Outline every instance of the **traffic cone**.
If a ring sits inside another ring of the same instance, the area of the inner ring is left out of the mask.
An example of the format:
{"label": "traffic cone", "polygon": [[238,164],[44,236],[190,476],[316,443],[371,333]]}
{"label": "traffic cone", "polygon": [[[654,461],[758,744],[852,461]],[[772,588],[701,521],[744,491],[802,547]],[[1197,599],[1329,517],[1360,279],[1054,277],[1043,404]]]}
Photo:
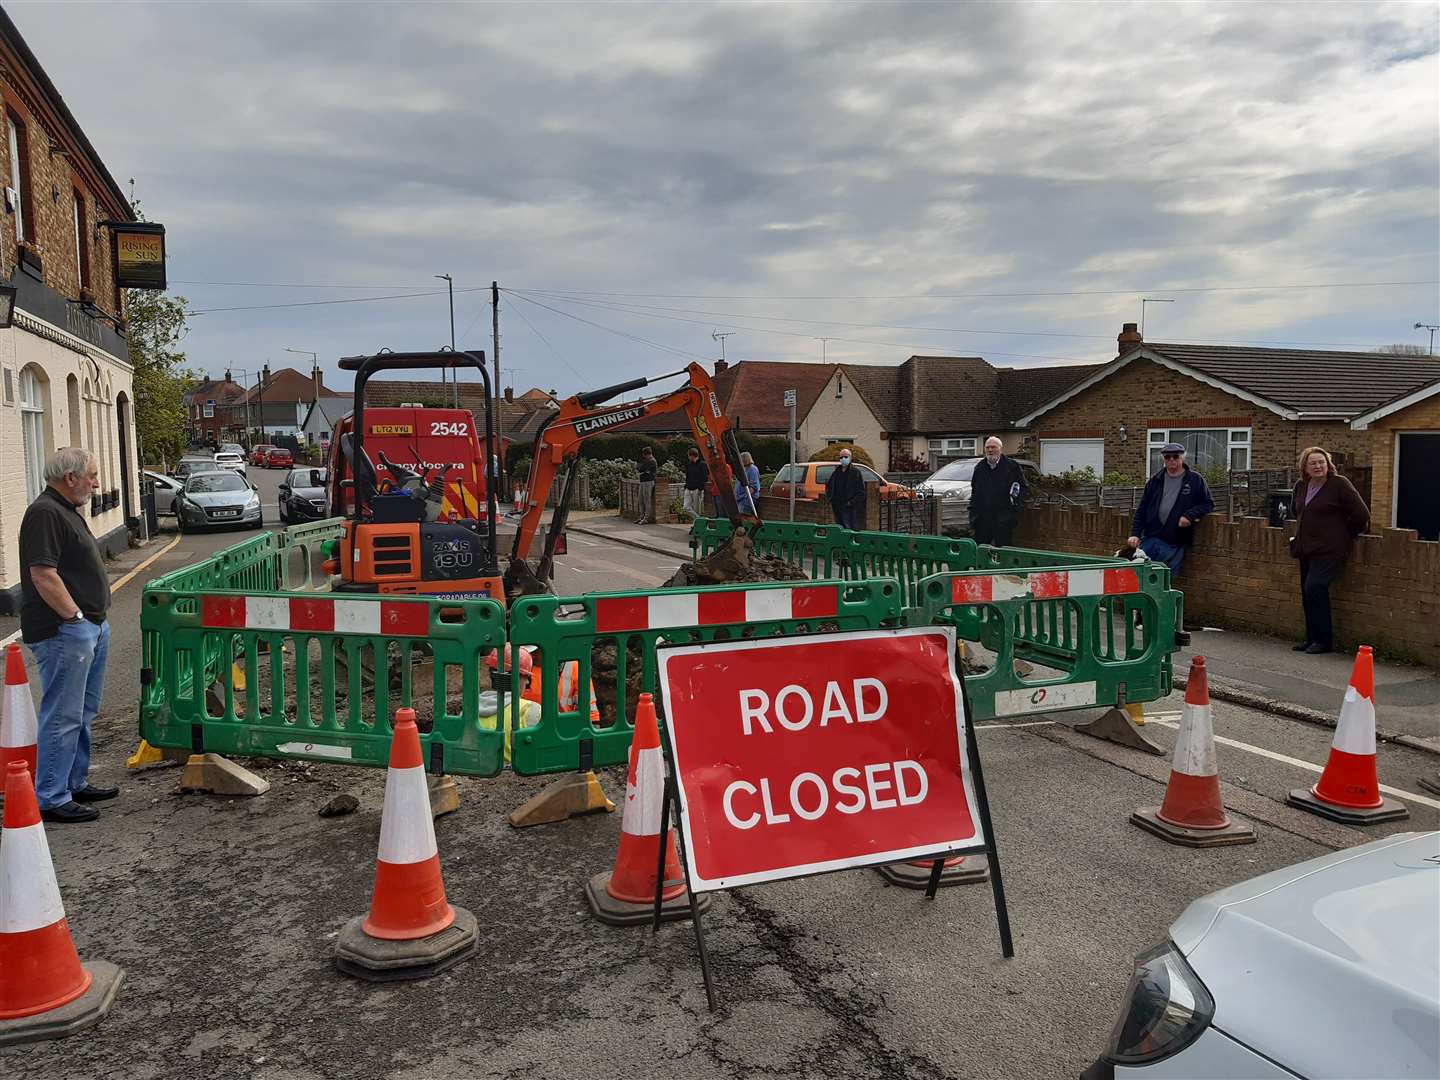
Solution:
{"label": "traffic cone", "polygon": [[1361,645],[1357,654],[1341,708],[1327,764],[1318,783],[1309,789],[1293,789],[1286,803],[1336,821],[1351,824],[1371,824],[1408,818],[1408,809],[1398,801],[1384,797],[1379,789],[1376,761],[1373,652],[1371,646]]}
{"label": "traffic cone", "polygon": [[342,971],[373,981],[424,978],[444,970],[476,951],[478,929],[474,916],[463,908],[453,907],[446,900],[415,713],[411,708],[397,710],[384,800],[375,880],[369,915],[352,919],[338,935],[334,962]]}
{"label": "traffic cone", "polygon": [[110,1008],[123,977],[122,970],[104,960],[81,965],[68,927],[31,777],[22,762],[12,761],[6,766],[3,827],[0,831],[0,1045],[57,1038],[97,1023]]}
{"label": "traffic cone", "polygon": [[0,770],[5,769],[12,760],[23,763],[33,779],[37,764],[37,723],[32,694],[20,646],[13,643],[6,648],[6,663],[3,711],[0,715]]}
{"label": "traffic cone", "polygon": [[518,514],[522,512],[524,507],[523,489],[518,485],[514,487],[512,510],[513,513]]}
{"label": "traffic cone", "polygon": [[[988,858],[984,855],[954,856],[945,859],[938,885],[942,887],[984,882],[988,880]],[[920,890],[928,889],[935,859],[910,861],[883,865],[874,868],[887,883],[905,888]]]}
{"label": "traffic cone", "polygon": [[1183,716],[1177,736],[1171,773],[1162,806],[1137,809],[1132,815],[1131,822],[1173,843],[1193,847],[1207,847],[1253,843],[1257,838],[1252,826],[1231,821],[1223,806],[1216,759],[1207,672],[1204,656],[1192,658]]}
{"label": "traffic cone", "polygon": [[[619,847],[613,871],[596,874],[585,885],[585,894],[595,918],[612,925],[631,925],[647,923],[653,919],[665,778],[665,767],[652,695],[641,693],[636,710]],[[689,895],[679,864],[673,829],[666,833],[661,920],[681,919],[690,917]],[[697,906],[703,912],[708,906],[709,896],[700,896]]]}

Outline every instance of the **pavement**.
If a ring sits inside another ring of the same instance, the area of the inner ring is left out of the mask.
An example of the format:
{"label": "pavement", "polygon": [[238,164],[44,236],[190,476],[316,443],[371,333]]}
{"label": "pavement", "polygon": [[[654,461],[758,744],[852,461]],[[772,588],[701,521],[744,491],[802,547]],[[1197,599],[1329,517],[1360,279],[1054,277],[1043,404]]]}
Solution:
{"label": "pavement", "polygon": [[[1178,684],[1182,689],[1192,656],[1206,656],[1212,696],[1293,719],[1333,728],[1351,673],[1354,656],[1340,652],[1317,656],[1292,652],[1293,641],[1209,627],[1192,628],[1192,640],[1173,658]],[[1433,668],[1375,660],[1375,678],[1379,736],[1440,755],[1440,672]],[[684,559],[690,558],[689,525],[663,524],[639,526],[608,512],[597,512],[567,526],[569,530]]]}

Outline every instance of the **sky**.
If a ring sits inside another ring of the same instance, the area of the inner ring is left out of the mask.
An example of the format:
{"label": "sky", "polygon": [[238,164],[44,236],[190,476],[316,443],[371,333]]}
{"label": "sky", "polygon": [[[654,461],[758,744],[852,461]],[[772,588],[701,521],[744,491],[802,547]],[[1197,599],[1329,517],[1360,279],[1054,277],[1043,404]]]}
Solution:
{"label": "sky", "polygon": [[1109,361],[1123,322],[1144,319],[1147,340],[1358,348],[1430,341],[1414,323],[1440,323],[1440,6],[1434,3],[1096,4],[809,3],[681,4],[10,3],[5,6],[114,176],[167,231],[169,282],[194,313],[185,345],[191,368],[208,375],[310,364],[311,350],[339,389],[338,356],[449,344],[445,272],[453,276],[457,346],[491,352],[490,282],[499,281],[502,384],[572,393],[720,357],[751,359],[896,364],[913,354],[981,355],[999,367]]}

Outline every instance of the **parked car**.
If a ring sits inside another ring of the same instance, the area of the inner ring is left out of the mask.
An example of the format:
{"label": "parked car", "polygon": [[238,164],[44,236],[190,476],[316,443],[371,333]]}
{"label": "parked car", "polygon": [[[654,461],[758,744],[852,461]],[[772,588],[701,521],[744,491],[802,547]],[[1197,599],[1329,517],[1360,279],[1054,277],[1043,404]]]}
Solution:
{"label": "parked car", "polygon": [[273,446],[269,444],[262,444],[253,448],[249,456],[248,461],[249,465],[264,466],[266,461],[266,456]]}
{"label": "parked car", "polygon": [[[942,501],[942,527],[947,532],[964,532],[969,530],[969,502],[974,471],[985,459],[980,456],[951,462],[941,467],[914,488],[917,493],[940,497]],[[1013,459],[1020,468],[1025,484],[1032,494],[1036,488],[1036,482],[1041,474],[1037,465],[1029,459]]]}
{"label": "parked car", "polygon": [[263,524],[263,514],[259,494],[243,476],[232,470],[197,473],[188,478],[183,489],[175,498],[178,530],[184,532],[215,526],[259,527]]}
{"label": "parked car", "polygon": [[246,475],[246,464],[243,455],[224,451],[217,451],[214,458],[214,465],[221,469],[231,470],[240,473],[242,477]]}
{"label": "parked car", "polygon": [[289,448],[274,446],[267,451],[266,457],[263,463],[266,468],[291,468],[295,465],[293,453]]}
{"label": "parked car", "polygon": [[[832,461],[813,461],[782,466],[773,479],[768,494],[788,499],[793,482],[796,487],[796,499],[823,499],[825,495],[825,484],[839,464]],[[913,491],[906,486],[889,482],[875,470],[858,462],[853,462],[852,467],[858,470],[866,483],[878,483],[881,500],[913,497]]]}
{"label": "parked car", "polygon": [[323,519],[329,516],[327,491],[328,470],[324,468],[297,468],[290,471],[279,486],[279,519],[287,524]]}
{"label": "parked car", "polygon": [[1083,1074],[1083,1080],[1208,1077],[1286,1078],[1290,1077],[1440,1077],[1440,832],[1399,834],[1256,877],[1194,901],[1171,927],[1168,940],[1138,956],[1120,1015],[1103,1056]]}
{"label": "parked car", "polygon": [[185,454],[176,464],[173,471],[173,476],[182,482],[192,473],[217,470],[217,466],[213,455],[208,453],[200,454]]}
{"label": "parked car", "polygon": [[143,469],[143,477],[154,484],[156,511],[157,515],[173,515],[175,511],[174,502],[176,497],[183,487],[184,481]]}
{"label": "parked car", "polygon": [[238,454],[243,460],[247,454],[242,444],[234,443],[223,443],[216,449],[216,453]]}

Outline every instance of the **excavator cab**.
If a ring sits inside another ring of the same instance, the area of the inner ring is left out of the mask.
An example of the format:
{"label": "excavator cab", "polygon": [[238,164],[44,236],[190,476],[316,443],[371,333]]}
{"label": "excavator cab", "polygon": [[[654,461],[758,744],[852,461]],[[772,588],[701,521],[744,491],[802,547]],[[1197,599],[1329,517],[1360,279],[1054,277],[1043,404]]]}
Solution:
{"label": "excavator cab", "polygon": [[[495,485],[485,483],[485,462],[496,460],[491,389],[483,351],[377,354],[340,359],[340,369],[355,372],[354,410],[336,432],[331,468],[332,506],[343,510],[347,519],[338,547],[336,591],[505,600],[497,555]],[[473,365],[479,373],[485,396],[483,446],[477,437],[470,413],[452,409],[366,409],[365,390],[370,378],[379,372],[447,368],[453,370]],[[366,447],[367,441],[380,444],[373,459]]]}

